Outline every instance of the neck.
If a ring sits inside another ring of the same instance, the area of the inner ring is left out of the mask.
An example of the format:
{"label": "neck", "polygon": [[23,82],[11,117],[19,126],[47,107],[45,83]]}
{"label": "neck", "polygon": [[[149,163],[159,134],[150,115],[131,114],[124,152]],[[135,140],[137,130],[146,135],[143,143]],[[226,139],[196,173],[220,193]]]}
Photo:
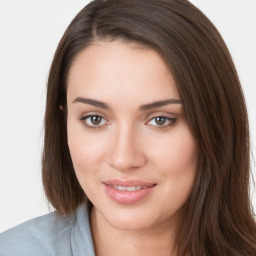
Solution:
{"label": "neck", "polygon": [[143,255],[152,256],[158,256],[160,251],[162,256],[176,256],[173,252],[173,227],[169,228],[165,223],[161,223],[155,226],[139,230],[135,230],[119,229],[115,227],[106,221],[102,215],[93,207],[91,212],[90,219],[93,240],[95,249],[96,256],[120,256],[118,255],[127,256],[139,256]]}

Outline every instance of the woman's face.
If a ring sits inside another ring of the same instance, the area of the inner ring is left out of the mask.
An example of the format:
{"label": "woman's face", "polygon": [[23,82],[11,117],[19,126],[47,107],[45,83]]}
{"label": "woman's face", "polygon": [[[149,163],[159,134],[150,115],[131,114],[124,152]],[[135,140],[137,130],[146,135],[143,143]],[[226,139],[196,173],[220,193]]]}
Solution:
{"label": "woman's face", "polygon": [[77,57],[72,65],[68,78],[67,98],[68,110],[68,117],[67,121],[68,143],[76,175],[84,191],[94,206],[97,213],[100,217],[113,226],[124,229],[141,229],[154,226],[174,223],[178,212],[190,195],[197,170],[197,146],[185,119],[181,100],[172,75],[165,63],[157,52],[150,49],[140,48],[134,44],[128,44],[117,42],[98,42],[84,49]]}

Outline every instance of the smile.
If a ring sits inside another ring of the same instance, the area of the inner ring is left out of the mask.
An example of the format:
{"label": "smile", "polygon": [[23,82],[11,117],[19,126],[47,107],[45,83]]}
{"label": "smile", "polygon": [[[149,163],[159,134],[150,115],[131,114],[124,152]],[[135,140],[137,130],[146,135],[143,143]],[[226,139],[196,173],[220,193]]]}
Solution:
{"label": "smile", "polygon": [[121,204],[127,205],[130,204],[134,204],[138,202],[144,202],[153,192],[157,184],[142,181],[134,180],[127,180],[111,179],[113,180],[108,180],[103,182],[103,184],[105,188],[105,192],[108,197],[113,201],[116,203]]}
{"label": "smile", "polygon": [[120,186],[112,185],[112,187],[120,191],[137,191],[145,188],[149,188],[146,186],[132,186],[128,187],[124,186]]}

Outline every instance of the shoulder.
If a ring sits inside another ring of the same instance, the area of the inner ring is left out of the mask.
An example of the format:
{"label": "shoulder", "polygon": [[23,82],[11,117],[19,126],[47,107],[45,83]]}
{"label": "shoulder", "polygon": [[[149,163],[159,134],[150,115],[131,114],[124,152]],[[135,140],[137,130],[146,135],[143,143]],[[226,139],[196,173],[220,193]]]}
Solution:
{"label": "shoulder", "polygon": [[54,212],[36,218],[23,223],[0,234],[0,256],[15,256],[24,255],[29,256],[35,255],[39,256],[44,255],[71,255],[71,244],[70,246],[71,232],[72,228],[75,224],[75,215],[71,215],[67,217],[59,216]]}

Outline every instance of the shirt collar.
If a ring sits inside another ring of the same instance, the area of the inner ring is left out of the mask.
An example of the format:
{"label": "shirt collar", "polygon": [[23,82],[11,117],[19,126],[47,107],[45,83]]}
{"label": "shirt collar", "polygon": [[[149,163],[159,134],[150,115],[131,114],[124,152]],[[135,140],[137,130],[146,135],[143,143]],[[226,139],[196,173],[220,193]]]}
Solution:
{"label": "shirt collar", "polygon": [[94,248],[91,233],[89,219],[89,210],[87,204],[88,203],[82,203],[78,208],[76,212],[76,219],[75,224],[72,230],[71,237],[71,244],[73,256],[83,256],[81,255],[90,256],[95,256]]}

